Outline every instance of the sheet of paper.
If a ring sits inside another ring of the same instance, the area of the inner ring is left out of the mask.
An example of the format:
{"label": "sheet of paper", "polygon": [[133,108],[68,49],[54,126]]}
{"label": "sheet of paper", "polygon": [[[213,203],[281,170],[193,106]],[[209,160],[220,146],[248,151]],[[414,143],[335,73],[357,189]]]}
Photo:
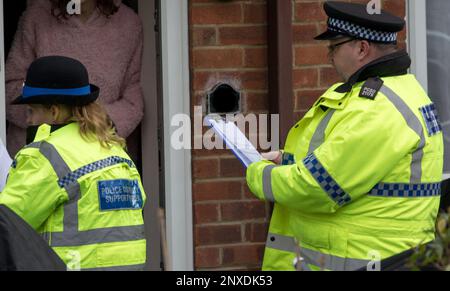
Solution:
{"label": "sheet of paper", "polygon": [[243,164],[247,167],[251,164],[262,160],[262,156],[260,154],[252,144],[234,123],[226,121],[220,118],[208,117],[207,120],[210,125],[221,139],[226,143],[227,147],[233,151],[233,152]]}

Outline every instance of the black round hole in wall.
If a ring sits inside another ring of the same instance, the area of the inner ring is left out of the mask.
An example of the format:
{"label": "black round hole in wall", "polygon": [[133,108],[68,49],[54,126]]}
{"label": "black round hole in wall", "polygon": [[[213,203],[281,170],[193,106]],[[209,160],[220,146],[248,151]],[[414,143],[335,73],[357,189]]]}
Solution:
{"label": "black round hole in wall", "polygon": [[231,86],[227,84],[221,84],[217,85],[212,89],[208,95],[208,114],[232,114],[240,112],[240,93]]}

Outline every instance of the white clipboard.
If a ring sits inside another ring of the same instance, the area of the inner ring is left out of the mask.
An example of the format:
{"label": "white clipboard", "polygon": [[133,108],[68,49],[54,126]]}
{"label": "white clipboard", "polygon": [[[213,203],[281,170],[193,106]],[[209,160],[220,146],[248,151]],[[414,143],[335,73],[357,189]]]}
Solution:
{"label": "white clipboard", "polygon": [[252,144],[233,122],[226,121],[218,116],[208,116],[206,119],[208,123],[221,139],[225,142],[227,146],[242,163],[246,167],[255,162],[261,161],[263,158],[261,155]]}

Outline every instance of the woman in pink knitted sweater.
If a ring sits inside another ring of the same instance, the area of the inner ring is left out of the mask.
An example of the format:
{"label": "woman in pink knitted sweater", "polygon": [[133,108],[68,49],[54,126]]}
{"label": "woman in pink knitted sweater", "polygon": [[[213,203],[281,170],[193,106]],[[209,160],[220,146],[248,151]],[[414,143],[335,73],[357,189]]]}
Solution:
{"label": "woman in pink knitted sweater", "polygon": [[132,133],[139,124],[143,116],[144,106],[142,91],[140,81],[143,39],[142,25],[138,16],[129,8],[116,0],[81,0],[81,15],[68,15],[65,9],[61,12],[62,7],[66,7],[69,0],[31,0],[21,19],[6,65],[6,92],[7,100],[6,115],[9,122],[8,131],[8,148],[11,155],[15,155],[21,147],[25,146],[26,134],[26,111],[20,106],[10,105],[11,100],[20,95],[28,67],[36,59],[44,56],[59,55],[79,59],[87,68],[92,82],[98,85],[101,89],[99,101],[106,110],[115,125],[119,135],[126,138]]}

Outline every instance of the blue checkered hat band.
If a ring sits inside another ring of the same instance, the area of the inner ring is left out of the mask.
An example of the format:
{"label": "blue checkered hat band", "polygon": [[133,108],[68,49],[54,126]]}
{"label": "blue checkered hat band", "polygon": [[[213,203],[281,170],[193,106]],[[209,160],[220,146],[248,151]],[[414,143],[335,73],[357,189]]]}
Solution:
{"label": "blue checkered hat band", "polygon": [[407,184],[385,183],[380,183],[373,188],[369,194],[369,196],[383,197],[400,198],[418,198],[435,197],[441,195],[441,183],[415,184]]}
{"label": "blue checkered hat band", "polygon": [[303,162],[305,166],[323,190],[327,193],[330,198],[340,206],[343,206],[351,202],[351,198],[349,194],[344,191],[339,185],[331,176],[313,153],[306,157]]}
{"label": "blue checkered hat band", "polygon": [[346,21],[333,18],[328,18],[328,29],[337,32],[345,34],[358,38],[364,39],[375,42],[386,43],[395,43],[397,40],[397,32],[384,32],[375,30],[368,28]]}
{"label": "blue checkered hat band", "polygon": [[62,188],[69,186],[72,184],[76,183],[78,179],[86,175],[96,171],[101,170],[108,167],[123,163],[128,165],[131,168],[135,167],[134,163],[130,160],[115,156],[113,156],[87,165],[66,175],[66,176],[58,181],[59,186]]}

